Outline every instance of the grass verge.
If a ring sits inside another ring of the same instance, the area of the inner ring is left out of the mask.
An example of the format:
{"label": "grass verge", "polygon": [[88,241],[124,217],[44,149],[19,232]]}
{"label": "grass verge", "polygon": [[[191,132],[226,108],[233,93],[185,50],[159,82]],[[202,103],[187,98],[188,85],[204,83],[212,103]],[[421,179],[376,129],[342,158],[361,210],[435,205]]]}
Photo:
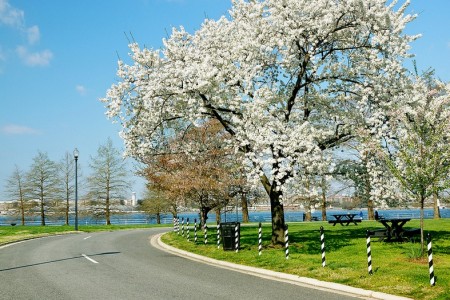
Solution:
{"label": "grass verge", "polygon": [[[60,234],[75,233],[73,226],[19,226],[0,226],[0,246],[10,243],[28,239],[47,236],[52,235]],[[143,228],[147,228],[154,227],[160,225],[109,225],[111,226],[103,225],[95,225],[91,226],[80,226],[78,231],[85,232],[107,231],[116,230],[130,229]]]}
{"label": "grass verge", "polygon": [[[364,221],[357,226],[333,226],[325,222],[289,223],[289,259],[285,259],[285,253],[283,247],[272,247],[271,242],[271,224],[263,224],[263,248],[262,255],[258,256],[258,224],[247,224],[241,227],[241,247],[239,252],[218,249],[215,225],[210,225],[208,232],[208,244],[204,245],[203,232],[198,232],[198,242],[194,243],[194,235],[191,228],[189,243],[186,238],[173,232],[163,236],[163,241],[172,246],[201,255],[217,259],[326,281],[339,283],[361,288],[418,299],[450,299],[450,220],[446,219],[439,220],[425,220],[425,232],[432,235],[434,270],[437,280],[436,286],[430,286],[429,277],[428,258],[420,256],[420,240],[400,243],[396,242],[379,242],[372,238],[371,245],[373,275],[368,274],[367,263],[366,230],[371,229],[382,229],[382,225],[373,221]],[[321,259],[320,226],[325,228],[326,268],[322,267]],[[406,224],[404,228],[419,228],[419,220],[413,220]]]}

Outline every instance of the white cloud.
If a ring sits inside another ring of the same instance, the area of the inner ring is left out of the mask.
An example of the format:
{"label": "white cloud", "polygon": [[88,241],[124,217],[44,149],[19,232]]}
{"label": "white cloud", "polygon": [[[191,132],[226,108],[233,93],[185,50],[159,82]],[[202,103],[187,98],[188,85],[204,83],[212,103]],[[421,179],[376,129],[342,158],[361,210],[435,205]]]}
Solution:
{"label": "white cloud", "polygon": [[[0,25],[5,25],[12,28],[25,36],[28,46],[36,44],[40,39],[40,31],[38,26],[36,25],[29,27],[26,26],[25,15],[24,11],[14,7],[9,2],[9,0],[0,0]],[[23,46],[18,46],[16,49],[16,53],[25,64],[29,66],[44,66],[49,64],[54,54],[49,50],[38,51],[30,50]],[[0,61],[5,61],[6,57],[0,48]]]}
{"label": "white cloud", "polygon": [[35,25],[36,26],[29,27],[27,30],[28,40],[29,44],[34,44],[39,41],[40,37],[40,34],[39,27]]}
{"label": "white cloud", "polygon": [[40,37],[39,27],[35,25],[30,27],[26,28],[24,15],[24,11],[15,8],[10,5],[7,0],[0,0],[0,23],[11,27],[16,29],[27,35],[27,39],[30,44],[34,44],[39,41]]}
{"label": "white cloud", "polygon": [[75,87],[77,92],[81,95],[83,96],[86,95],[87,91],[87,89],[82,85],[78,85]]}
{"label": "white cloud", "polygon": [[25,64],[29,66],[45,66],[49,64],[51,59],[53,58],[53,54],[50,50],[46,50],[39,52],[29,52],[27,48],[23,46],[19,46],[16,48],[16,52]]}
{"label": "white cloud", "polygon": [[8,2],[8,0],[0,0],[0,22],[8,26],[14,27],[20,29],[24,27],[24,12],[11,6]]}
{"label": "white cloud", "polygon": [[0,132],[7,135],[24,135],[33,134],[31,135],[39,134],[39,131],[35,129],[25,126],[13,124],[8,124],[10,125],[6,125],[0,128]]}

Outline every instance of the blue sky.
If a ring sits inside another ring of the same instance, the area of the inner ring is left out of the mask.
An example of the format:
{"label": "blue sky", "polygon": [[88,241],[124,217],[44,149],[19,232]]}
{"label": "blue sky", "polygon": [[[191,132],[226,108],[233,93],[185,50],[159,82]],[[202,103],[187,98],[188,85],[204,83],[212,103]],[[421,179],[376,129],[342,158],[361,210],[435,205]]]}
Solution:
{"label": "blue sky", "polygon": [[[28,170],[35,155],[40,151],[47,152],[52,160],[59,161],[67,150],[70,154],[76,146],[80,152],[80,162],[85,176],[89,173],[88,165],[91,157],[95,155],[98,147],[111,137],[117,148],[122,148],[122,142],[118,136],[120,128],[105,118],[103,104],[98,101],[116,79],[117,55],[125,59],[128,53],[126,33],[142,45],[154,48],[160,47],[162,38],[174,27],[182,25],[190,32],[198,29],[205,17],[217,19],[231,7],[231,2],[227,0],[80,0],[76,1],[46,0],[0,0],[0,200],[7,200],[4,192],[5,182],[17,164],[21,170]],[[412,45],[419,69],[435,68],[438,77],[446,81],[450,80],[450,8],[450,0],[413,0],[408,12],[419,13],[419,17],[408,28],[408,33],[422,33],[423,37]],[[145,183],[137,178],[132,188],[140,198]]]}

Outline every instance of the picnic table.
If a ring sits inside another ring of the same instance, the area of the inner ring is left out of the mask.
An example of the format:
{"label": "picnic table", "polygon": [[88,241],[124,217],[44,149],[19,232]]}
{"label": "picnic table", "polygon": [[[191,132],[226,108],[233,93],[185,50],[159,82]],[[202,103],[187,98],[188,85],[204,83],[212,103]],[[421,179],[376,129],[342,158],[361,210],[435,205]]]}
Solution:
{"label": "picnic table", "polygon": [[384,240],[389,241],[402,241],[413,236],[413,235],[420,234],[420,229],[414,229],[406,230],[402,227],[412,219],[408,218],[382,218],[377,220],[379,222],[386,228],[382,230],[369,231],[369,235],[370,234],[376,237],[379,237],[379,242]]}
{"label": "picnic table", "polygon": [[344,226],[345,223],[347,227],[350,223],[355,223],[353,224],[357,225],[357,223],[363,221],[360,219],[355,219],[355,217],[359,214],[350,213],[346,213],[348,214],[335,214],[331,215],[336,219],[327,221],[334,226],[338,223],[342,225],[340,226]]}

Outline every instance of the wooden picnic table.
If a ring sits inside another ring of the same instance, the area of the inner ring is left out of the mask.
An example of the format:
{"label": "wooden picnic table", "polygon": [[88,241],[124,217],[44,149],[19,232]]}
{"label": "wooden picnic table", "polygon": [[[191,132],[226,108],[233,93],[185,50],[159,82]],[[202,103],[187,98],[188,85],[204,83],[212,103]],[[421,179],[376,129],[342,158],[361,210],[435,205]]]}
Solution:
{"label": "wooden picnic table", "polygon": [[387,229],[381,230],[372,231],[372,235],[379,237],[379,240],[382,241],[386,239],[386,241],[403,241],[404,239],[417,234],[419,230],[418,229],[406,230],[402,227],[412,219],[409,218],[384,218],[376,220],[379,222]]}
{"label": "wooden picnic table", "polygon": [[334,226],[338,223],[342,225],[340,226],[344,226],[345,223],[347,227],[350,223],[355,223],[353,224],[357,225],[357,223],[363,221],[360,219],[355,219],[355,217],[359,214],[350,213],[346,213],[348,214],[335,214],[331,215],[336,219],[327,221]]}

